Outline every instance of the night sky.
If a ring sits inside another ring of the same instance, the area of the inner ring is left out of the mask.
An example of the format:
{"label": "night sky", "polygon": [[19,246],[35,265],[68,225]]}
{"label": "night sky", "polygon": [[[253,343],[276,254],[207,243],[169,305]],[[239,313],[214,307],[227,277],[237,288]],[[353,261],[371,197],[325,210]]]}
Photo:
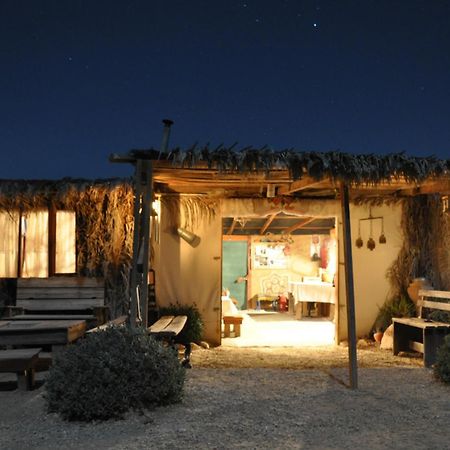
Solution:
{"label": "night sky", "polygon": [[133,148],[159,148],[162,138],[162,118],[174,119],[170,146],[190,147],[194,142],[216,146],[222,144],[260,147],[265,144],[277,151],[286,148],[320,151],[339,150],[352,153],[388,153],[404,151],[411,155],[450,158],[450,1],[431,0],[285,1],[182,0],[178,1],[86,0],[0,0],[0,178],[49,178],[76,177],[97,178],[132,175],[132,166],[108,163],[109,153],[125,153]]}

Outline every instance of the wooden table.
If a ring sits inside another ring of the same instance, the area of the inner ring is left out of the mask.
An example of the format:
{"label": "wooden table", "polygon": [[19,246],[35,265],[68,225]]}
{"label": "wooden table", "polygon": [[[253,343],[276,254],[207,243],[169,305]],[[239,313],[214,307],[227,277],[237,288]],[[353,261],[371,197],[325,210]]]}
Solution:
{"label": "wooden table", "polygon": [[321,283],[297,282],[294,281],[289,283],[290,289],[295,299],[296,305],[295,304],[296,316],[299,320],[302,316],[302,309],[301,307],[302,303],[313,303],[336,304],[336,289],[332,283],[319,282]]}
{"label": "wooden table", "polygon": [[52,346],[52,350],[56,350],[74,341],[85,334],[86,328],[86,320],[0,320],[0,345],[9,346],[30,345],[37,346],[48,345]]}

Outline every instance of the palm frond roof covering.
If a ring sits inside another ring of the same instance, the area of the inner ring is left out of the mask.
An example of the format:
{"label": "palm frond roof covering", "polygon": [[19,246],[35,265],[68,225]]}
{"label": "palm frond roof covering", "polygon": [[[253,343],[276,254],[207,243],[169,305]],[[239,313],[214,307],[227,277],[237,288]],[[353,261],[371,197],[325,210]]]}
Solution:
{"label": "palm frond roof covering", "polygon": [[91,197],[101,192],[104,194],[120,189],[130,190],[132,185],[131,180],[117,178],[92,180],[67,178],[56,180],[14,180],[0,179],[0,209],[9,210],[20,208],[24,210],[29,210],[37,208],[45,208],[52,204],[58,207],[64,208],[77,209],[81,206],[80,199],[87,196]]}
{"label": "palm frond roof covering", "polygon": [[[357,155],[336,151],[323,152],[299,151],[288,149],[277,151],[264,147],[259,149],[251,147],[246,147],[239,150],[235,150],[235,145],[228,147],[220,146],[216,148],[194,146],[185,150],[176,148],[166,153],[161,153],[156,150],[132,150],[123,158],[136,159],[148,159],[161,161],[169,161],[174,168],[192,168],[205,166],[209,169],[214,169],[220,172],[246,173],[251,172],[265,172],[279,170],[287,170],[294,181],[306,176],[318,180],[326,178],[333,180],[339,180],[354,184],[376,184],[389,179],[402,179],[408,183],[419,182],[431,178],[450,176],[450,159],[444,160],[432,156],[426,157],[419,157],[409,156],[404,152],[385,155],[370,154],[364,155]],[[111,155],[111,161],[121,159],[116,155]]]}

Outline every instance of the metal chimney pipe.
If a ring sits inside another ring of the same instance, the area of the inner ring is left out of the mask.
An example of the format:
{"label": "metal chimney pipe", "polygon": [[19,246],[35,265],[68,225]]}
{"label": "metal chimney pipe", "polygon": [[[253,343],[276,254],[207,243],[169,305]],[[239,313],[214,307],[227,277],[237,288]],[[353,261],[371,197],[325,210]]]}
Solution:
{"label": "metal chimney pipe", "polygon": [[169,119],[165,119],[162,121],[164,125],[163,133],[163,137],[159,155],[158,159],[159,159],[162,153],[167,153],[168,145],[170,134],[170,130],[171,126],[174,122]]}

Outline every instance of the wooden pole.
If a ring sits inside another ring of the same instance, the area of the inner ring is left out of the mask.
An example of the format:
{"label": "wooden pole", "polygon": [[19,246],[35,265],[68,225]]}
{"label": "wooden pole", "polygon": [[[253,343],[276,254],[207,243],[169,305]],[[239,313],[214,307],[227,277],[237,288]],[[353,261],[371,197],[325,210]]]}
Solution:
{"label": "wooden pole", "polygon": [[341,208],[342,212],[344,247],[345,269],[346,293],[347,325],[348,335],[349,369],[350,387],[356,390],[358,386],[357,365],[356,338],[355,315],[354,290],[353,270],[351,229],[349,203],[349,194],[348,187],[344,182],[340,182],[340,186]]}
{"label": "wooden pole", "polygon": [[142,181],[144,186],[143,191],[142,220],[142,237],[141,241],[143,246],[142,253],[143,257],[142,266],[141,289],[141,303],[140,301],[142,323],[143,327],[148,328],[148,286],[149,266],[150,244],[150,219],[152,204],[152,164],[149,160],[143,162],[143,168]]}
{"label": "wooden pole", "polygon": [[136,325],[137,317],[137,307],[138,301],[137,297],[138,279],[138,273],[137,268],[140,244],[140,228],[141,224],[140,217],[141,201],[142,185],[141,181],[142,169],[142,161],[138,159],[136,162],[135,177],[134,181],[135,185],[134,212],[133,248],[132,264],[129,287],[130,291],[129,293],[130,299],[130,325],[133,329]]}

